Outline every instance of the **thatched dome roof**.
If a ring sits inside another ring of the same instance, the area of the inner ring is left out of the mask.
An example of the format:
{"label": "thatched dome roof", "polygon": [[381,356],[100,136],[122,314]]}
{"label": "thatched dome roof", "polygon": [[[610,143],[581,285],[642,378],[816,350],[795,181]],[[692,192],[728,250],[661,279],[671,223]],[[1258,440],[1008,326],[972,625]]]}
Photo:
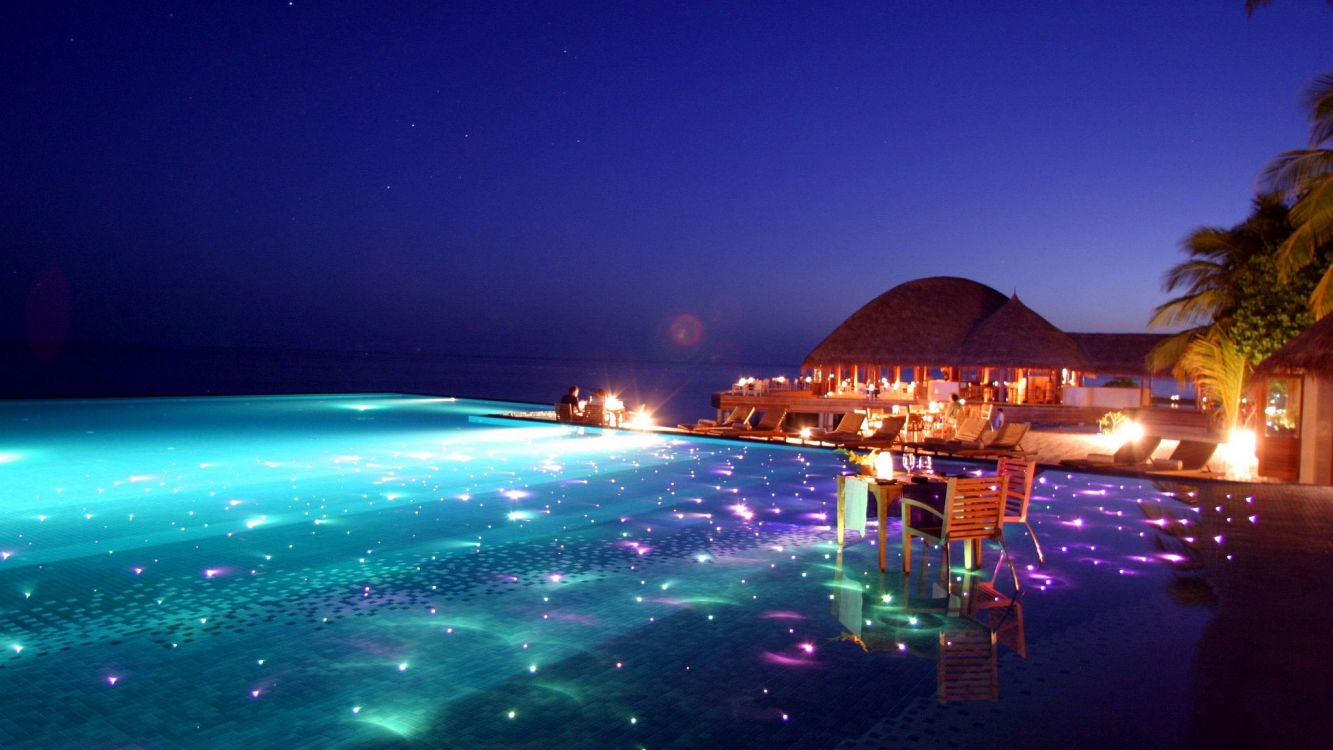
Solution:
{"label": "thatched dome roof", "polygon": [[1279,373],[1305,373],[1324,378],[1333,378],[1333,315],[1329,315],[1317,322],[1262,362],[1254,374],[1256,378]]}
{"label": "thatched dome roof", "polygon": [[1065,368],[1084,370],[1088,368],[1089,362],[1083,350],[1075,340],[1022,303],[1015,294],[1001,307],[974,327],[963,342],[957,363],[964,366],[1031,368],[1058,370]]}
{"label": "thatched dome roof", "polygon": [[[1082,348],[1090,360],[1088,371],[1100,374],[1125,375],[1141,375],[1148,371],[1148,356],[1152,349],[1170,336],[1166,334],[1136,333],[1080,333],[1074,332],[1069,334]],[[1156,374],[1166,373],[1168,369],[1161,369]]]}
{"label": "thatched dome roof", "polygon": [[806,358],[802,366],[806,369],[866,363],[920,366],[951,364],[957,360],[968,335],[978,324],[1006,304],[1006,299],[1000,292],[978,282],[956,277],[932,277],[905,282],[882,294],[856,311],[817,346]]}

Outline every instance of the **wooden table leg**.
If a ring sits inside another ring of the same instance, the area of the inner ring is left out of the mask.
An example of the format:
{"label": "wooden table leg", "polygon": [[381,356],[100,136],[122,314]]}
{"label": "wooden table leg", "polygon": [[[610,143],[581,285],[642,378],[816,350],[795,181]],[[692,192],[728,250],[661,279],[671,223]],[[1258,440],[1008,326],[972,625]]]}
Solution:
{"label": "wooden table leg", "polygon": [[887,496],[890,492],[888,487],[878,486],[876,493],[878,528],[879,558],[879,567],[882,572],[886,572],[887,511],[888,501]]}
{"label": "wooden table leg", "polygon": [[837,530],[836,535],[837,543],[840,548],[844,545],[845,525],[845,478],[842,474],[837,477],[837,501],[836,516]]}

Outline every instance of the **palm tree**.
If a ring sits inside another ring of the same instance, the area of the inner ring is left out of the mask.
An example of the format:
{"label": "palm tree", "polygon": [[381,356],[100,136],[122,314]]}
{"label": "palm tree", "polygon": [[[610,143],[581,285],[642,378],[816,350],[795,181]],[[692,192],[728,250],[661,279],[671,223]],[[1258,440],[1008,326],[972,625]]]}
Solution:
{"label": "palm tree", "polygon": [[[1307,105],[1311,122],[1309,148],[1285,152],[1264,170],[1263,180],[1274,190],[1292,202],[1290,213],[1294,231],[1282,246],[1278,255],[1279,265],[1285,275],[1319,261],[1322,249],[1333,243],[1333,73],[1326,73],[1318,78],[1307,95]],[[1333,264],[1329,264],[1310,297],[1310,307],[1316,319],[1333,312]]]}
{"label": "palm tree", "polygon": [[1272,258],[1292,233],[1288,209],[1280,194],[1264,194],[1255,197],[1249,217],[1233,227],[1201,227],[1190,233],[1180,245],[1189,258],[1169,269],[1163,279],[1164,290],[1177,295],[1156,308],[1148,325],[1160,327],[1194,324],[1189,328],[1163,341],[1150,354],[1150,366],[1155,370],[1170,368],[1178,381],[1193,380],[1200,392],[1219,408],[1221,419],[1228,431],[1236,426],[1244,386],[1253,365],[1252,359],[1263,354],[1251,350],[1252,338],[1238,337],[1240,321],[1253,328],[1252,308],[1246,307],[1270,294],[1279,298],[1288,293],[1286,284],[1256,286],[1256,279],[1270,278],[1277,283],[1276,276],[1263,277],[1262,268],[1271,268]]}
{"label": "palm tree", "polygon": [[1239,424],[1241,403],[1251,369],[1251,362],[1228,337],[1217,332],[1210,332],[1193,338],[1185,348],[1179,362],[1179,367],[1191,375],[1200,393],[1218,408],[1224,434],[1229,435]]}
{"label": "palm tree", "polygon": [[1180,245],[1189,258],[1169,269],[1163,279],[1163,287],[1168,292],[1183,292],[1157,307],[1148,325],[1154,327],[1166,327],[1182,324],[1225,325],[1240,302],[1242,276],[1253,257],[1272,254],[1292,233],[1287,209],[1280,195],[1264,194],[1254,199],[1250,216],[1242,223],[1230,228],[1202,227],[1192,231]]}

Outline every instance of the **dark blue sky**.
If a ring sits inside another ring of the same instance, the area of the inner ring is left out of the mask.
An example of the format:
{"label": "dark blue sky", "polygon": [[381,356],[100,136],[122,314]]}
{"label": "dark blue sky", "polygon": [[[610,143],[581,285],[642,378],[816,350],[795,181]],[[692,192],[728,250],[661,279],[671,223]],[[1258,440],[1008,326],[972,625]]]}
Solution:
{"label": "dark blue sky", "polygon": [[[399,348],[531,354],[707,356],[796,361],[833,326],[883,289],[922,275],[962,274],[1019,296],[1058,326],[1071,330],[1142,330],[1183,235],[1199,224],[1232,224],[1243,218],[1259,171],[1279,151],[1302,146],[1308,130],[1298,103],[1307,83],[1333,63],[1333,10],[1314,0],[1283,0],[1247,19],[1242,0],[1130,4],[1099,2],[812,4],[591,4],[284,2],[5,4],[1,201],[3,339],[54,335],[85,342]],[[672,343],[670,322],[686,314],[702,322],[698,344]]]}

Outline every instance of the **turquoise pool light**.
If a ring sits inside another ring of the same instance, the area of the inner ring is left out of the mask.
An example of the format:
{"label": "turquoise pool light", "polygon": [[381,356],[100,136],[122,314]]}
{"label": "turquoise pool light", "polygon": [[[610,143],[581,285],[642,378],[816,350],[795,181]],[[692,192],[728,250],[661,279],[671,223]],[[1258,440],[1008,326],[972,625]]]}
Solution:
{"label": "turquoise pool light", "polygon": [[[0,403],[0,432],[17,458],[0,465],[0,641],[1,747],[80,748],[99,744],[226,748],[363,747],[390,740],[404,747],[825,747],[882,730],[893,717],[867,708],[865,695],[901,706],[933,698],[937,638],[958,623],[934,609],[949,597],[876,570],[877,549],[858,538],[838,556],[829,525],[839,459],[822,451],[490,420],[484,416],[526,405],[357,393],[349,396]],[[1026,580],[1023,670],[1012,651],[999,660],[1004,710],[1011,715],[1079,715],[1113,737],[1123,721],[1097,712],[1113,695],[1070,707],[1064,695],[1099,695],[1144,638],[1158,646],[1157,701],[1135,715],[1158,732],[1180,733],[1194,645],[1208,622],[1207,610],[1179,608],[1171,591],[1225,541],[1227,563],[1244,564],[1255,534],[1281,531],[1279,506],[1253,499],[1182,503],[1171,488],[1053,472],[1044,476],[1033,519],[1053,559],[1039,569],[1020,531],[1010,541]],[[1071,629],[1102,626],[1123,610],[1128,632],[1079,654],[1094,679],[1066,671]],[[1214,528],[1234,516],[1244,527]]]}

